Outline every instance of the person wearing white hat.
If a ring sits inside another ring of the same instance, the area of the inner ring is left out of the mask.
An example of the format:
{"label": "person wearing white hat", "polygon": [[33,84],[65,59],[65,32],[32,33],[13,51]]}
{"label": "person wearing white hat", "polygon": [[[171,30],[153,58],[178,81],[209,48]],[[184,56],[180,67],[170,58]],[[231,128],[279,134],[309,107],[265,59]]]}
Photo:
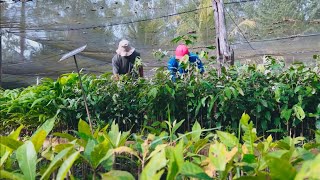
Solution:
{"label": "person wearing white hat", "polygon": [[[138,57],[140,57],[140,53],[135,50],[136,49],[131,46],[130,47],[130,42],[127,40],[121,40],[119,43],[118,49],[116,50],[116,54],[112,59],[113,74],[117,77],[119,75],[127,74],[131,73],[132,70],[136,59]],[[142,75],[139,70],[139,74],[141,78],[144,75]]]}

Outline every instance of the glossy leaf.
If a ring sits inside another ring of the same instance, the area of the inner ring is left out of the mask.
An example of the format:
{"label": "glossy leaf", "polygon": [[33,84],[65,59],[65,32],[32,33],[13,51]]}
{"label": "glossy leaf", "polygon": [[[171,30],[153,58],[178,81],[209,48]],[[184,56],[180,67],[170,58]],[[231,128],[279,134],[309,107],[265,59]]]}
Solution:
{"label": "glossy leaf", "polygon": [[216,143],[212,145],[211,144],[209,151],[209,157],[216,170],[220,171],[224,171],[226,167],[227,162],[226,159],[227,154],[226,156],[227,151],[225,146],[221,143]]}
{"label": "glossy leaf", "polygon": [[109,158],[112,154],[111,150],[109,153],[110,146],[108,142],[109,141],[103,141],[103,142],[96,145],[91,153],[90,157],[93,167],[96,168],[105,160]]}
{"label": "glossy leaf", "polygon": [[19,141],[8,137],[2,136],[0,136],[0,144],[1,144],[10,148],[14,150],[18,149],[22,144],[23,146],[23,143]]}
{"label": "glossy leaf", "polygon": [[8,137],[16,140],[18,139],[21,131],[24,126],[22,125],[20,125],[17,129],[8,135]]}
{"label": "glossy leaf", "polygon": [[49,179],[50,176],[53,171],[55,170],[62,164],[63,160],[68,154],[72,149],[72,147],[68,147],[70,148],[67,148],[63,150],[54,157],[54,158],[49,165],[49,167],[45,169],[47,170],[42,174],[41,180],[45,179]]}
{"label": "glossy leaf", "polygon": [[166,153],[169,161],[168,164],[168,173],[166,178],[167,180],[176,179],[176,177],[181,169],[184,162],[183,151],[183,144],[184,144],[182,140],[181,140],[176,147],[169,147],[166,149]]}
{"label": "glossy leaf", "polygon": [[156,146],[156,147],[150,154],[147,158],[147,160],[148,160],[159,153],[160,151],[164,151],[164,149],[169,145],[165,144],[160,144]]}
{"label": "glossy leaf", "polygon": [[268,164],[270,170],[270,174],[272,179],[294,179],[295,175],[296,175],[296,171],[294,167],[286,160],[285,159],[271,158]]}
{"label": "glossy leaf", "polygon": [[40,131],[44,130],[46,133],[47,136],[51,131],[53,129],[54,125],[57,115],[57,113],[58,115],[60,111],[59,109],[54,117],[47,120],[40,126],[34,134],[34,135],[38,133]]}
{"label": "glossy leaf", "polygon": [[250,154],[254,154],[254,143],[257,139],[256,130],[257,129],[253,128],[253,123],[251,120],[249,123],[250,118],[249,115],[248,115],[244,113],[240,121],[241,125],[242,130],[243,128],[244,134],[242,137],[245,143],[246,144]]}
{"label": "glossy leaf", "polygon": [[[161,170],[158,174],[157,172],[162,169],[162,168],[166,166],[166,160],[167,162],[165,155],[165,151],[163,150],[159,152],[152,157],[143,170],[140,177],[141,180],[147,180],[151,179],[155,180],[160,178],[158,177],[164,172],[162,171]],[[161,171],[162,173],[160,173]]]}
{"label": "glossy leaf", "polygon": [[95,145],[96,147],[97,142],[95,140],[91,139],[90,138],[84,150],[84,154],[83,152],[85,158],[91,162],[91,154],[94,149]]}
{"label": "glossy leaf", "polygon": [[189,162],[185,162],[182,167],[181,170],[181,174],[187,177],[188,177],[204,180],[212,180],[212,178],[207,175],[204,171],[203,169],[202,169],[198,166],[193,163]]}
{"label": "glossy leaf", "polygon": [[0,170],[0,179],[4,179],[19,180],[25,180],[24,176],[21,174],[9,172],[4,170]]}
{"label": "glossy leaf", "polygon": [[81,119],[80,118],[78,125],[78,129],[79,133],[82,133],[88,136],[91,136],[91,132],[90,127],[87,122],[86,122]]}
{"label": "glossy leaf", "polygon": [[74,144],[68,143],[66,144],[59,144],[53,147],[53,151],[56,153],[58,153],[62,151],[67,148],[72,147],[74,147]]}
{"label": "glossy leaf", "polygon": [[32,136],[30,140],[31,140],[31,141],[34,145],[36,152],[40,152],[39,151],[41,148],[46,138],[47,132],[44,130],[40,130],[42,131],[37,131],[37,133],[36,133]]}
{"label": "glossy leaf", "polygon": [[138,153],[136,151],[129,147],[125,146],[123,146],[113,149],[113,153],[118,154],[126,153],[129,154],[133,155],[137,157],[139,157]]}
{"label": "glossy leaf", "polygon": [[173,135],[180,126],[181,126],[184,121],[185,120],[182,120],[177,123],[173,125],[172,129],[172,133]]}
{"label": "glossy leaf", "polygon": [[80,152],[76,151],[78,152],[75,152],[68,157],[63,163],[59,169],[56,179],[58,180],[62,180],[66,177],[68,172],[77,158],[79,157]]}
{"label": "glossy leaf", "polygon": [[67,139],[68,141],[72,141],[76,139],[75,137],[69,134],[65,133],[53,133],[54,136],[56,136]]}
{"label": "glossy leaf", "polygon": [[196,142],[200,140],[201,132],[202,134],[201,130],[201,127],[199,123],[197,122],[199,121],[196,121],[193,126],[192,129],[192,139],[195,143]]}
{"label": "glossy leaf", "polygon": [[16,152],[16,157],[18,161],[19,165],[20,168],[23,173],[24,177],[24,179],[33,180],[36,178],[36,172],[37,156],[33,143],[30,141],[26,141],[23,145],[18,148]]}
{"label": "glossy leaf", "polygon": [[4,166],[3,165],[7,160],[10,156],[12,152],[12,149],[9,148],[1,144],[0,145],[0,158],[1,156],[0,161],[0,167]]}

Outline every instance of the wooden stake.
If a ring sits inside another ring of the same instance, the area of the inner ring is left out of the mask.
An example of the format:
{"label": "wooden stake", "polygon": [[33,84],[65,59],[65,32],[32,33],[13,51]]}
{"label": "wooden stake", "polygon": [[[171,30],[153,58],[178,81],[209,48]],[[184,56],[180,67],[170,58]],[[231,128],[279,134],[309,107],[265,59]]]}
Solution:
{"label": "wooden stake", "polygon": [[228,43],[227,36],[227,34],[225,22],[225,18],[223,0],[212,0],[212,2],[214,10],[215,24],[216,34],[217,58],[219,62],[218,75],[219,77],[221,73],[221,69],[226,63],[230,63],[230,65],[234,65],[234,53],[231,49]]}
{"label": "wooden stake", "polygon": [[2,31],[0,31],[0,89],[2,86]]}

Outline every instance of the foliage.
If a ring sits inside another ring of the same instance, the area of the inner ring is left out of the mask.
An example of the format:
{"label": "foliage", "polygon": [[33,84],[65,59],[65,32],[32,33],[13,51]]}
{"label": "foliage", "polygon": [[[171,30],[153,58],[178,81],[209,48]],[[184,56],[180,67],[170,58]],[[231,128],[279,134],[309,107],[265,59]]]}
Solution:
{"label": "foliage", "polygon": [[[205,75],[200,74],[193,65],[186,63],[185,68],[189,71],[182,75],[176,82],[172,82],[167,71],[159,69],[152,79],[132,79],[127,76],[121,76],[119,81],[113,81],[109,73],[96,77],[92,75],[86,75],[82,76],[90,112],[95,126],[116,121],[122,129],[136,132],[142,128],[158,134],[163,129],[169,129],[164,121],[179,119],[184,119],[180,132],[191,131],[191,125],[197,121],[204,127],[222,126],[224,130],[236,132],[238,128],[237,117],[241,116],[242,112],[247,112],[257,126],[256,131],[258,136],[273,133],[277,136],[302,134],[312,138],[313,133],[307,129],[314,129],[320,115],[320,100],[319,65],[313,68],[307,67],[302,64],[294,64],[286,68],[283,62],[266,55],[264,64],[256,64],[236,66],[223,69],[219,78],[215,69],[208,69]],[[77,127],[76,120],[81,118],[86,121],[86,114],[80,88],[78,84],[78,78],[77,74],[72,73],[63,75],[55,81],[47,79],[37,86],[31,86],[24,89],[5,90],[0,92],[0,110],[2,129],[3,134],[23,123],[28,129],[24,134],[31,134],[34,129],[48,118],[55,117],[59,123],[55,128],[67,130]]]}
{"label": "foliage", "polygon": [[[120,132],[118,124],[112,122],[111,127],[97,128],[92,135],[89,126],[85,121],[79,120],[78,129],[75,136],[65,133],[54,133],[64,142],[58,143],[52,143],[45,145],[44,141],[41,142],[42,147],[38,152],[35,148],[35,143],[29,139],[20,142],[20,132],[22,127],[5,137],[21,143],[15,147],[3,141],[0,141],[1,149],[1,158],[0,179],[63,179],[67,177],[81,179],[132,179],[172,179],[236,179],[248,178],[295,179],[318,178],[319,155],[320,145],[310,140],[308,147],[304,142],[304,137],[286,137],[278,141],[274,141],[271,135],[265,139],[260,139],[255,136],[254,126],[248,114],[243,113],[239,123],[239,131],[238,138],[234,135],[227,132],[219,131],[215,135],[211,129],[207,134],[197,121],[193,126],[192,131],[182,134],[171,131],[176,138],[163,138],[167,132],[163,131],[160,135],[152,134],[141,134],[137,136],[133,134],[128,142],[129,132]],[[47,122],[39,128],[48,134],[53,127]],[[121,166],[117,166],[117,162],[121,162]]]}

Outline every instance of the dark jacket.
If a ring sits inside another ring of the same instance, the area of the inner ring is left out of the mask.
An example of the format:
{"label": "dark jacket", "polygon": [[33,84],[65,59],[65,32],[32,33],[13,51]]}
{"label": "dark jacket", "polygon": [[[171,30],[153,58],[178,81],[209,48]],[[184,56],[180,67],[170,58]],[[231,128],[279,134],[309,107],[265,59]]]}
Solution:
{"label": "dark jacket", "polygon": [[136,51],[135,51],[129,56],[121,56],[118,54],[115,55],[112,59],[113,74],[120,74],[118,75],[126,74],[131,72],[133,68],[133,66],[135,62],[136,57],[141,56],[139,55],[141,54]]}

